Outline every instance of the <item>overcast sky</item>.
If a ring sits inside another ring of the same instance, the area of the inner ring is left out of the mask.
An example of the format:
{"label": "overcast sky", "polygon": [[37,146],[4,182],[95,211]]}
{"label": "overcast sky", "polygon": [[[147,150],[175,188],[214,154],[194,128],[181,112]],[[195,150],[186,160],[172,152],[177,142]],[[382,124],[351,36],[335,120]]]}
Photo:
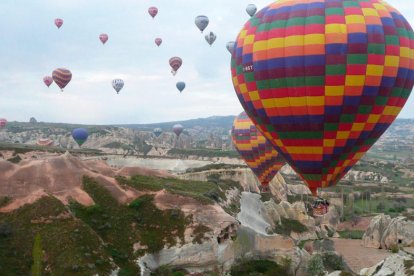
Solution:
{"label": "overcast sky", "polygon": [[[245,11],[247,4],[254,3],[260,9],[271,2],[261,0],[72,0],[0,0],[0,7],[0,84],[0,116],[12,121],[28,121],[32,116],[40,121],[93,124],[148,123],[188,119],[220,115],[237,115],[242,109],[232,86],[229,67],[230,56],[225,47],[227,41],[234,40],[243,25],[249,18]],[[73,78],[62,94],[54,83],[49,89],[43,83],[43,77],[61,66],[72,70]],[[194,25],[194,17],[202,14],[210,17],[210,24],[206,31],[214,31],[218,38],[212,48]],[[401,11],[414,23],[414,2],[410,0],[389,0],[388,2]],[[168,61],[171,56],[181,56],[184,64],[175,77],[171,75]],[[399,117],[414,118],[413,95]],[[125,82],[125,88],[117,95],[110,84],[114,78],[122,78]],[[153,5],[159,8],[159,15],[153,20],[146,11]],[[177,81],[184,81],[188,84],[182,95],[177,91],[175,85]],[[104,47],[98,39],[99,33],[108,33],[109,40]],[[63,18],[65,22],[59,31],[54,24],[56,17]],[[156,37],[163,38],[163,44],[159,48],[153,43]]]}

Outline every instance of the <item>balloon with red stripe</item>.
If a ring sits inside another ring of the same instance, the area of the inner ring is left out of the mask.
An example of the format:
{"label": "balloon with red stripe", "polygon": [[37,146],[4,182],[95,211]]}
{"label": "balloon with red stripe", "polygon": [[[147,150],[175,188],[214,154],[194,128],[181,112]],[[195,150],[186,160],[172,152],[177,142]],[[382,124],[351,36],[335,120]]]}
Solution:
{"label": "balloon with red stripe", "polygon": [[414,34],[410,25],[401,13],[382,0],[362,0],[354,1],[332,0],[279,0],[265,7],[250,19],[238,35],[231,66],[233,83],[238,97],[244,109],[259,129],[272,143],[315,194],[317,188],[335,185],[374,144],[394,121],[407,101],[414,84]]}
{"label": "balloon with red stripe", "polygon": [[268,141],[256,127],[246,113],[243,112],[237,116],[234,121],[231,133],[233,143],[236,149],[249,167],[257,177],[262,186],[262,191],[268,191],[268,187],[269,183],[277,173],[286,163],[281,156],[275,149],[273,145]]}
{"label": "balloon with red stripe", "polygon": [[53,79],[58,86],[60,87],[62,92],[63,92],[63,90],[71,80],[72,78],[72,73],[67,69],[63,68],[59,68],[55,70],[54,70],[52,74]]}

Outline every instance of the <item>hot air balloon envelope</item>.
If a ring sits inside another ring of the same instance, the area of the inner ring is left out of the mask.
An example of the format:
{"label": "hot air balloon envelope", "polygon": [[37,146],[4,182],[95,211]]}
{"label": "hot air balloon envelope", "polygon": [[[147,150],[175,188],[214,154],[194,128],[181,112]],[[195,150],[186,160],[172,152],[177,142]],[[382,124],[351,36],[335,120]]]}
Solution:
{"label": "hot air balloon envelope", "polygon": [[67,69],[63,68],[59,68],[55,70],[54,70],[52,74],[53,79],[57,85],[61,88],[62,91],[71,80],[72,78],[72,73]]}
{"label": "hot air balloon envelope", "polygon": [[3,118],[0,118],[0,129],[5,128],[7,124],[7,120]]}
{"label": "hot air balloon envelope", "polygon": [[77,128],[72,131],[72,136],[73,138],[79,146],[80,147],[85,143],[89,135],[87,130],[83,128]]}
{"label": "hot air balloon envelope", "polygon": [[43,79],[44,82],[47,87],[51,87],[50,86],[53,82],[53,78],[50,76],[45,76]]}
{"label": "hot air balloon envelope", "polygon": [[237,38],[235,51],[232,61],[232,79],[238,97],[245,110],[264,136],[268,138],[290,165],[301,176],[315,195],[317,188],[335,185],[370,148],[381,136],[395,119],[408,99],[414,83],[414,34],[407,20],[395,9],[381,0],[352,1],[308,0],[276,1],[257,13],[254,19],[247,22]]}
{"label": "hot air balloon envelope", "polygon": [[213,32],[211,32],[205,35],[205,39],[210,46],[214,43],[217,37],[216,36]]}
{"label": "hot air balloon envelope", "polygon": [[55,22],[55,25],[59,28],[62,26],[64,21],[62,20],[64,19],[56,18],[54,22]]}
{"label": "hot air balloon envelope", "polygon": [[162,133],[163,132],[161,128],[155,128],[153,131],[154,135],[157,137],[159,137]]}
{"label": "hot air balloon envelope", "polygon": [[124,86],[124,81],[121,79],[115,79],[112,81],[112,85],[116,92],[119,93],[120,91]]}
{"label": "hot air balloon envelope", "polygon": [[249,4],[246,9],[246,11],[251,17],[254,16],[257,10],[257,7],[253,4]]}
{"label": "hot air balloon envelope", "polygon": [[153,19],[158,13],[158,8],[156,7],[150,7],[148,10],[148,12]]}
{"label": "hot air balloon envelope", "polygon": [[206,29],[209,23],[209,20],[207,16],[202,15],[195,17],[195,23],[199,30],[202,32]]}
{"label": "hot air balloon envelope", "polygon": [[174,76],[180,67],[181,67],[182,63],[182,59],[179,57],[172,57],[171,59],[170,57],[169,63],[172,69],[172,71],[171,71]]}
{"label": "hot air balloon envelope", "polygon": [[158,46],[160,46],[162,43],[162,39],[160,38],[156,38],[155,40],[155,44]]}
{"label": "hot air balloon envelope", "polygon": [[103,45],[104,44],[108,41],[108,37],[109,38],[107,34],[101,34],[99,37],[99,38]]}
{"label": "hot air balloon envelope", "polygon": [[186,85],[185,82],[177,82],[176,86],[179,91],[181,92],[185,89]]}
{"label": "hot air balloon envelope", "polygon": [[173,126],[173,131],[177,136],[178,137],[179,137],[181,133],[182,133],[184,128],[183,127],[181,124],[177,124]]}
{"label": "hot air balloon envelope", "polygon": [[236,149],[249,167],[257,177],[262,186],[266,187],[285,163],[283,159],[273,146],[258,130],[244,111],[240,115],[235,118],[232,130],[232,140]]}

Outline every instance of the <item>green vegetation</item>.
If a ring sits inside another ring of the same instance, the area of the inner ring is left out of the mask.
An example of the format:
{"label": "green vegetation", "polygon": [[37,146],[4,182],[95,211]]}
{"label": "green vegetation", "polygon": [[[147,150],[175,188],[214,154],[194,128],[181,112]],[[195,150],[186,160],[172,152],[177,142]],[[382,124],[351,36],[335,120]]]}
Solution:
{"label": "green vegetation", "polygon": [[171,193],[194,198],[205,204],[211,204],[211,203],[226,199],[225,191],[235,187],[239,187],[239,183],[229,180],[223,180],[217,179],[217,183],[197,181],[189,181],[172,178],[164,178],[144,176],[134,176],[129,179],[122,177],[117,177],[118,182],[122,185],[130,186],[138,190],[159,191],[165,189]]}
{"label": "green vegetation", "polygon": [[12,163],[17,164],[22,160],[20,156],[18,155],[16,155],[11,158],[10,158],[6,160]]}
{"label": "green vegetation", "polygon": [[341,256],[339,256],[333,252],[326,252],[322,254],[322,258],[324,267],[329,271],[336,271],[343,270],[344,268],[344,262]]}
{"label": "green vegetation", "polygon": [[292,275],[287,268],[283,266],[281,266],[274,262],[266,260],[250,260],[252,261],[247,261],[237,265],[233,266],[231,270],[231,276],[238,276],[261,275],[265,276],[284,275]]}
{"label": "green vegetation", "polygon": [[3,197],[0,197],[0,208],[1,208],[7,205],[11,202],[12,198],[7,196]]}
{"label": "green vegetation", "polygon": [[276,226],[273,230],[274,233],[290,236],[291,232],[299,233],[302,233],[308,231],[307,227],[298,221],[282,217],[281,219],[281,223]]}
{"label": "green vegetation", "polygon": [[316,276],[320,276],[324,275],[325,268],[324,265],[323,260],[321,255],[317,254],[313,255],[312,256],[308,263],[307,270],[308,275]]}
{"label": "green vegetation", "polygon": [[189,274],[184,270],[178,269],[174,269],[167,266],[162,266],[150,274],[152,276],[184,276]]}
{"label": "green vegetation", "polygon": [[68,151],[72,154],[79,154],[77,153],[96,155],[100,155],[104,154],[99,150],[93,149],[84,149],[86,148],[78,149],[71,149],[69,150],[57,147],[44,147],[35,145],[19,144],[4,143],[0,143],[0,150],[6,150],[13,151],[15,156],[18,154],[23,154],[34,151],[38,151],[56,153],[64,153]]}
{"label": "green vegetation", "polygon": [[398,245],[397,244],[393,244],[390,249],[391,252],[395,254],[396,253],[398,253],[400,249]]}
{"label": "green vegetation", "polygon": [[193,155],[201,157],[224,157],[235,158],[239,158],[240,156],[237,151],[224,151],[220,149],[207,149],[203,148],[195,149],[179,149],[176,148],[169,150],[168,154],[171,155],[188,156]]}
{"label": "green vegetation", "polygon": [[[139,271],[139,269],[134,261],[138,255],[147,252],[156,252],[167,246],[175,246],[177,242],[177,238],[183,242],[184,240],[184,231],[186,227],[191,221],[191,217],[185,217],[180,210],[168,210],[162,211],[156,208],[153,203],[153,196],[149,195],[142,196],[134,201],[128,206],[122,205],[117,202],[106,189],[92,179],[84,177],[84,189],[93,199],[96,205],[88,207],[83,206],[76,202],[72,202],[70,207],[74,214],[93,229],[104,241],[106,245],[105,248],[108,253],[114,260],[116,264],[122,268],[122,275],[136,275]],[[133,244],[138,241],[142,247],[147,249],[142,249],[134,254],[133,249]]]}
{"label": "green vegetation", "polygon": [[42,264],[43,254],[41,242],[41,237],[39,233],[37,233],[35,237],[35,241],[34,242],[32,255],[33,257],[33,263],[31,271],[33,273],[30,275],[35,276],[41,276],[42,272]]}
{"label": "green vegetation", "polygon": [[247,166],[243,165],[224,164],[220,163],[221,164],[209,164],[205,166],[197,168],[191,168],[186,171],[188,173],[202,172],[210,170],[231,170],[241,168],[247,168]]}
{"label": "green vegetation", "polygon": [[33,254],[38,251],[35,240],[36,234],[42,237],[41,247],[47,257],[42,265],[42,274],[46,274],[43,268],[47,267],[56,275],[92,275],[96,274],[103,275],[108,275],[114,268],[108,255],[105,251],[98,235],[89,227],[81,221],[75,219],[69,215],[64,205],[56,199],[51,197],[44,197],[33,204],[26,205],[11,213],[0,213],[0,275],[29,275],[32,267],[32,260],[37,259]]}
{"label": "green vegetation", "polygon": [[339,234],[341,238],[350,239],[362,239],[363,235],[364,235],[364,231],[356,230],[346,230],[344,231],[338,231],[338,235]]}

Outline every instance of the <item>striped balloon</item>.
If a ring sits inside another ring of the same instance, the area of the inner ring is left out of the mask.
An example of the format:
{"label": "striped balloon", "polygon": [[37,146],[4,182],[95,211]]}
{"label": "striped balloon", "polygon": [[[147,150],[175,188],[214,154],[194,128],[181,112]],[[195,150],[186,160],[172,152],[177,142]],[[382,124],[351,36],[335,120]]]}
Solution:
{"label": "striped balloon", "polygon": [[52,74],[53,79],[57,85],[61,88],[61,92],[65,88],[67,84],[71,81],[72,77],[72,73],[68,70],[64,68],[59,68],[55,70],[54,70]]}
{"label": "striped balloon", "polygon": [[370,148],[387,129],[401,111],[409,96],[414,84],[414,34],[407,20],[395,9],[381,0],[280,0],[264,8],[248,21],[237,38],[232,64],[232,79],[238,97],[244,108],[260,130],[273,144],[314,193],[318,188],[335,185]]}
{"label": "striped balloon", "polygon": [[268,184],[285,164],[285,162],[272,145],[258,130],[244,111],[234,120],[232,131],[232,140],[237,150],[246,163],[253,172],[256,175],[262,186],[262,191],[268,190]]}
{"label": "striped balloon", "polygon": [[5,128],[7,124],[7,120],[3,118],[0,118],[0,129]]}

